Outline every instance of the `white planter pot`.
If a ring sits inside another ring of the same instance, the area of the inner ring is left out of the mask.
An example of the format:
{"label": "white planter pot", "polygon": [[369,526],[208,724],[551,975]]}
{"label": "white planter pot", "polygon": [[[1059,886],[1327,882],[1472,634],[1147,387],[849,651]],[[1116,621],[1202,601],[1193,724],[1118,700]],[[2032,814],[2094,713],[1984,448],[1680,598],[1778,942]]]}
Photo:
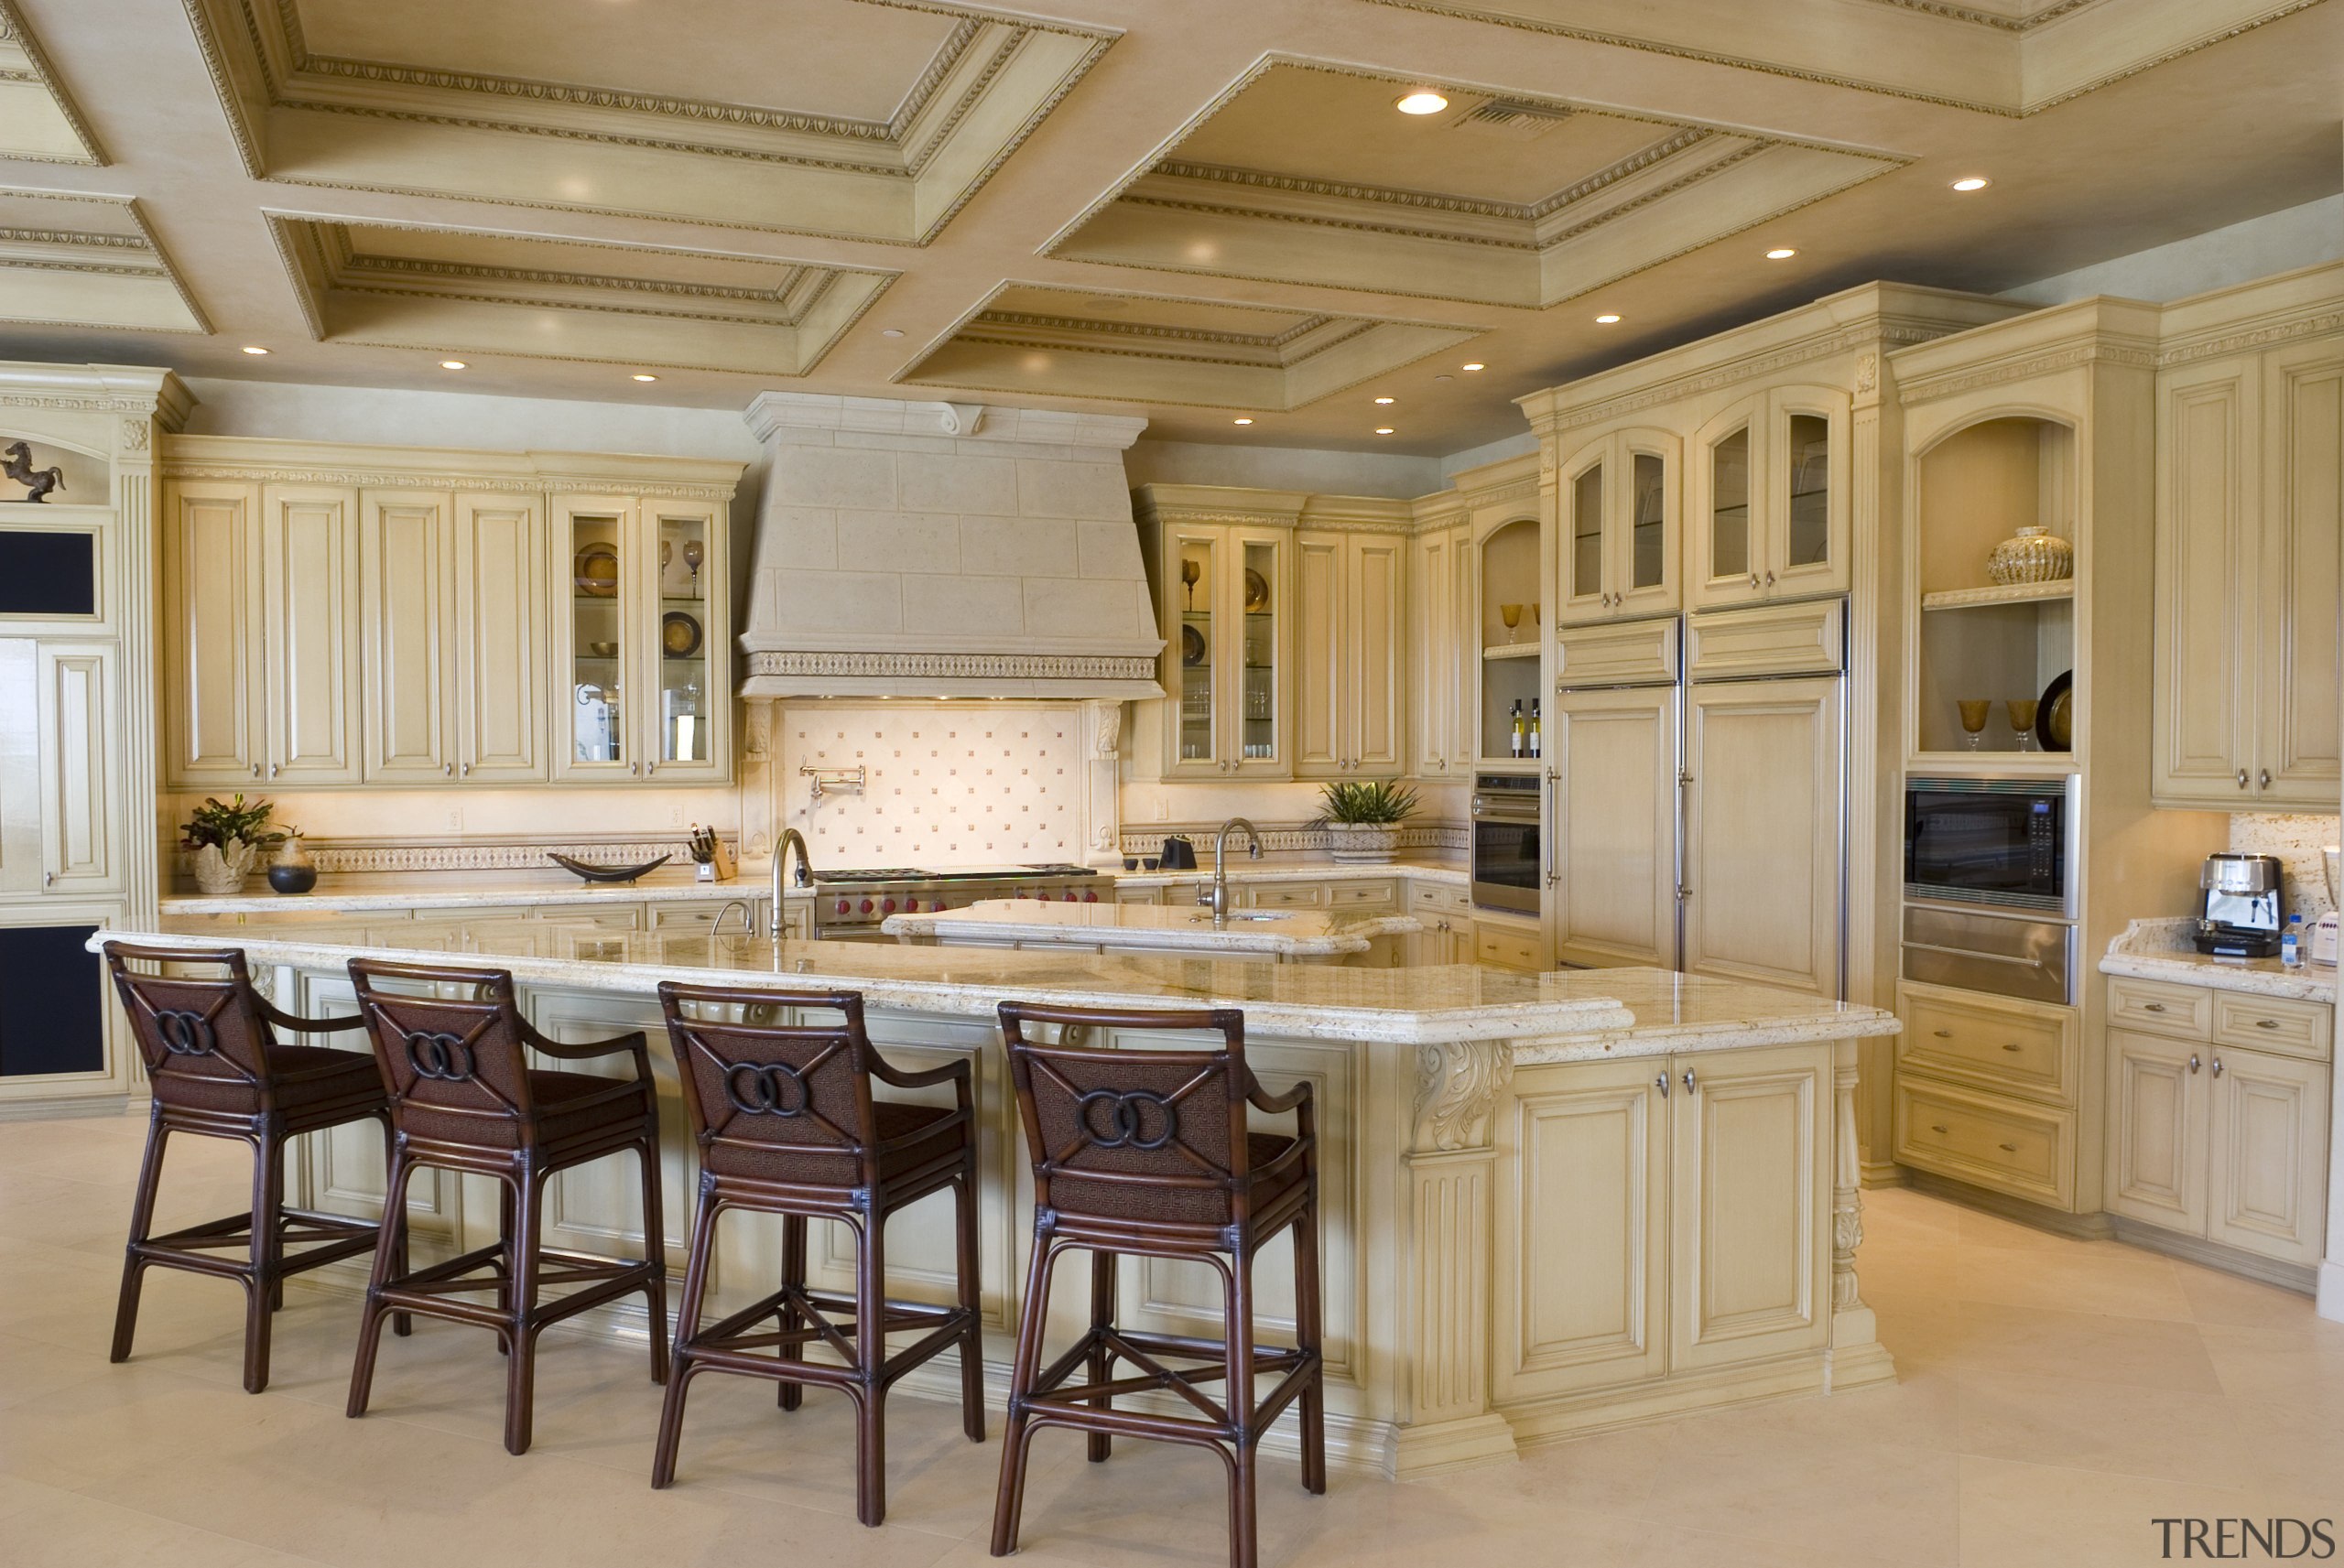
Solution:
{"label": "white planter pot", "polygon": [[1400,828],[1389,824],[1350,824],[1329,823],[1328,828],[1330,856],[1337,864],[1379,864],[1392,862],[1396,857]]}
{"label": "white planter pot", "polygon": [[258,856],[256,847],[238,839],[225,848],[206,844],[193,853],[191,864],[199,892],[205,896],[226,896],[239,893]]}

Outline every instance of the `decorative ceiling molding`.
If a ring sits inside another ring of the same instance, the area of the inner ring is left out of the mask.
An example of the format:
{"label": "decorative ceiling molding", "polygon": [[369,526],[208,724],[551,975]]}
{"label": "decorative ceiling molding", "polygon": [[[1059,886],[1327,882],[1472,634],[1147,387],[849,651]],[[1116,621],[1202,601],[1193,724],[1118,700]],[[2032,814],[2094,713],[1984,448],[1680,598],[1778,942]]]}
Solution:
{"label": "decorative ceiling molding", "polygon": [[[685,98],[667,92],[310,52],[294,0],[183,0],[247,172],[255,178],[334,189],[401,193],[913,245],[928,243],[1075,85],[1117,35],[1109,29],[895,0],[844,0],[841,3],[926,12],[953,20],[939,49],[904,62],[904,91],[885,122],[808,113],[786,106]],[[604,69],[622,79],[631,61],[614,58]]]}
{"label": "decorative ceiling molding", "polygon": [[[1280,411],[1306,406],[1479,335],[1480,328],[1355,317],[1166,296],[1112,295],[1009,283],[1000,287],[901,379],[910,384],[1000,392],[1047,390],[1052,395]],[[1232,317],[1261,317],[1258,333],[1228,324]]]}
{"label": "decorative ceiling molding", "polygon": [[[2318,0],[2136,0],[2121,6],[2109,0],[2062,0],[2010,12],[1925,0],[1809,0],[1798,5],[1721,9],[1687,0],[1368,0],[1386,6],[1991,114],[2020,119],[2322,2]],[[2078,28],[2096,29],[2080,46],[2071,35]]]}
{"label": "decorative ceiling molding", "polygon": [[0,157],[16,160],[101,166],[109,160],[12,0],[0,0]]}
{"label": "decorative ceiling molding", "polygon": [[[271,213],[271,231],[315,338],[440,352],[727,370],[796,377],[806,374],[895,278],[892,273],[775,260],[410,225],[353,222]],[[771,281],[745,286],[739,276],[763,269]],[[515,256],[537,257],[544,265],[516,265]],[[707,277],[687,276],[694,265],[707,269]]]}
{"label": "decorative ceiling molding", "polygon": [[153,234],[134,200],[16,189],[0,189],[0,271],[7,280],[0,288],[0,321],[203,335],[212,330],[197,303]]}

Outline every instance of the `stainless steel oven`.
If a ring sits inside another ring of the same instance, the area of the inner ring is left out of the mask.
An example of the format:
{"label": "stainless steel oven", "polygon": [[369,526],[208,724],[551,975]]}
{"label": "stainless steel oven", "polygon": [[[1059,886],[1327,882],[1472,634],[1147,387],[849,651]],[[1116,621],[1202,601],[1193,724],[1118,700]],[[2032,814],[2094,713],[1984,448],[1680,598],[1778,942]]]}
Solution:
{"label": "stainless steel oven", "polygon": [[2073,1005],[2077,931],[2072,923],[1968,910],[1910,905],[1904,909],[1901,974],[1906,979],[2023,1000]]}
{"label": "stainless steel oven", "polygon": [[2071,776],[2050,779],[1907,777],[1905,792],[1904,891],[1907,900],[2074,919],[2078,889],[2071,806],[2078,780]]}
{"label": "stainless steel oven", "polygon": [[1497,911],[1537,915],[1540,910],[1543,867],[1540,835],[1541,780],[1535,775],[1478,774],[1470,805],[1472,841],[1470,893],[1475,905]]}

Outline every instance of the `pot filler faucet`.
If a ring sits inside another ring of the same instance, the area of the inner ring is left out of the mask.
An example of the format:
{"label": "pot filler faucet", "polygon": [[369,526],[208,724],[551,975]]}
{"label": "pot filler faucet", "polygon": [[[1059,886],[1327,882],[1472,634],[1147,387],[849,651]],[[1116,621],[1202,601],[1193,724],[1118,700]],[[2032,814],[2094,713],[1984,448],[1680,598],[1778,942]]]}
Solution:
{"label": "pot filler faucet", "polygon": [[1216,922],[1226,920],[1228,913],[1228,901],[1225,858],[1227,840],[1232,831],[1243,829],[1249,841],[1251,860],[1259,860],[1263,858],[1263,849],[1258,831],[1247,818],[1233,817],[1226,821],[1216,836],[1214,849],[1214,875],[1210,889],[1199,892],[1197,903],[1210,908]]}

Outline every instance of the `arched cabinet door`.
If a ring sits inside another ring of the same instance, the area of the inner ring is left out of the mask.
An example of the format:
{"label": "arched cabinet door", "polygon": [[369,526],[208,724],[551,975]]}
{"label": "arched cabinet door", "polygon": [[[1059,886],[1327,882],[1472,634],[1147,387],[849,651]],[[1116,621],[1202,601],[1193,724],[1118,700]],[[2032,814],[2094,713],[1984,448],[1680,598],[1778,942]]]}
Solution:
{"label": "arched cabinet door", "polygon": [[1616,483],[1612,438],[1606,436],[1590,442],[1565,457],[1557,466],[1556,492],[1560,521],[1556,617],[1558,625],[1581,624],[1608,619],[1612,613],[1612,566],[1611,494]]}
{"label": "arched cabinet door", "polygon": [[1677,435],[1666,430],[1639,427],[1621,430],[1612,437],[1614,481],[1607,537],[1612,615],[1641,616],[1670,613],[1680,608],[1682,518],[1680,513],[1682,442]]}
{"label": "arched cabinet door", "polygon": [[1769,460],[1764,551],[1759,565],[1766,597],[1809,597],[1848,591],[1850,586],[1850,399],[1844,392],[1823,386],[1785,386],[1768,394]]}
{"label": "arched cabinet door", "polygon": [[1684,599],[1688,610],[1757,602],[1764,598],[1763,501],[1767,489],[1766,398],[1762,394],[1738,401],[1697,429],[1689,443],[1685,526],[1687,565]]}

